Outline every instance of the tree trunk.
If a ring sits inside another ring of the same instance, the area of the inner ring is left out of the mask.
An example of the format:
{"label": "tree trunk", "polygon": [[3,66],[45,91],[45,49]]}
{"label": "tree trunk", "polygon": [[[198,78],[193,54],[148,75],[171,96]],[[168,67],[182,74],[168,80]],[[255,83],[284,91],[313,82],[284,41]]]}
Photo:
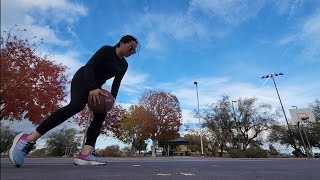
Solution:
{"label": "tree trunk", "polygon": [[152,157],[156,157],[155,148],[155,140],[152,140]]}
{"label": "tree trunk", "polygon": [[295,151],[296,151],[304,157],[307,157],[307,154],[302,152],[302,150],[300,148],[296,147],[294,147]]}
{"label": "tree trunk", "polygon": [[[131,154],[130,152],[131,156],[133,156],[135,155],[136,148],[135,150],[134,141],[131,146]],[[139,150],[139,154],[140,156],[140,152]]]}
{"label": "tree trunk", "polygon": [[220,146],[220,149],[221,153],[220,151],[219,155],[221,158],[223,154],[223,149],[224,145],[223,144]]}

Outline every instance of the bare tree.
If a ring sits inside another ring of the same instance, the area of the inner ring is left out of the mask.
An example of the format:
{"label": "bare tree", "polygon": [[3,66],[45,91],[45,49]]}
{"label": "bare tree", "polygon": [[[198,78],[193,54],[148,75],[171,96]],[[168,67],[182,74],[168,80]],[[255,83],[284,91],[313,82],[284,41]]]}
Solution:
{"label": "bare tree", "polygon": [[[213,137],[209,139],[213,139],[216,141],[214,143],[219,145],[220,149],[220,157],[224,149],[228,146],[234,146],[235,143],[240,141],[240,145],[242,150],[246,150],[251,143],[255,143],[260,140],[257,138],[264,132],[268,130],[275,119],[278,115],[277,111],[272,113],[272,106],[267,104],[262,104],[256,105],[257,98],[253,98],[239,99],[236,107],[234,112],[232,111],[231,102],[228,95],[227,97],[226,95],[221,97],[221,98],[218,102],[211,105],[204,111],[204,118],[205,122],[204,124],[209,130]],[[239,133],[240,136],[235,135]]]}
{"label": "bare tree", "polygon": [[204,112],[204,119],[205,121],[204,126],[208,128],[210,133],[213,137],[210,139],[214,139],[216,144],[220,147],[220,156],[222,156],[222,154],[227,144],[227,143],[232,141],[233,134],[232,129],[232,124],[231,109],[230,105],[229,98],[228,96],[222,96],[222,97],[218,102],[208,106],[208,107]]}
{"label": "bare tree", "polygon": [[272,106],[268,104],[263,103],[261,104],[256,104],[257,102],[257,98],[251,98],[241,99],[241,97],[238,101],[238,105],[236,109],[236,118],[238,127],[240,131],[240,135],[241,135],[240,141],[242,145],[242,150],[246,150],[249,145],[254,141],[257,141],[257,137],[263,133],[270,129],[271,126],[279,116],[279,112],[277,110],[275,111],[272,110]]}
{"label": "bare tree", "polygon": [[313,112],[315,116],[316,121],[319,122],[320,122],[320,101],[319,99],[315,99],[315,101],[309,105]]}

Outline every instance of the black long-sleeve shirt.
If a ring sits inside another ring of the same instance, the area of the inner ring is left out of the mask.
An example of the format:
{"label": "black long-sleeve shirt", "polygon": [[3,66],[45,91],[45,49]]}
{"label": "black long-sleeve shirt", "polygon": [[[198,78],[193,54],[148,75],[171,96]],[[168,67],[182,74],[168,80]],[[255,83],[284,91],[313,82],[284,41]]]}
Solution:
{"label": "black long-sleeve shirt", "polygon": [[116,54],[116,46],[103,46],[92,56],[85,66],[83,66],[79,69],[83,72],[85,82],[89,87],[89,91],[99,88],[101,88],[104,83],[110,78],[115,77],[112,84],[111,93],[115,99],[117,96],[121,81],[127,70],[128,64],[125,58],[119,59]]}

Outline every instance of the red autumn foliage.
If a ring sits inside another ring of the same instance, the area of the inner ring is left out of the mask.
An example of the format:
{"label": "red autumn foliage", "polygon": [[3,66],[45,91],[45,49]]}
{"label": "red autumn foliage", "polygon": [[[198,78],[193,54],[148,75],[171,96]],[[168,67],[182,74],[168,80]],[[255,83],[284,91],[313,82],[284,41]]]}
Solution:
{"label": "red autumn foliage", "polygon": [[145,108],[146,112],[144,119],[148,122],[145,123],[145,129],[144,133],[145,133],[153,140],[170,140],[174,139],[179,136],[179,130],[181,125],[182,117],[182,113],[180,108],[180,104],[178,98],[174,95],[170,93],[162,92],[150,91],[146,91],[140,100],[138,104]]}
{"label": "red autumn foliage", "polygon": [[29,119],[33,124],[38,124],[52,112],[60,107],[61,102],[63,102],[66,95],[65,89],[68,82],[65,75],[66,67],[60,64],[56,64],[50,60],[48,55],[44,56],[39,55],[36,50],[40,43],[32,43],[30,38],[19,38],[27,30],[18,31],[21,35],[13,36],[12,29],[8,32],[4,32],[1,36],[1,86],[0,93],[1,97],[0,102],[0,119],[15,120]]}
{"label": "red autumn foliage", "polygon": [[[120,130],[120,118],[125,114],[126,110],[120,105],[115,105],[112,110],[111,110],[108,112],[104,122],[100,133],[108,136],[120,137],[121,133]],[[90,110],[87,105],[81,112],[74,116],[75,122],[81,126],[84,127],[86,127],[88,120],[88,116],[90,112],[90,121],[92,121],[93,114],[91,110]]]}

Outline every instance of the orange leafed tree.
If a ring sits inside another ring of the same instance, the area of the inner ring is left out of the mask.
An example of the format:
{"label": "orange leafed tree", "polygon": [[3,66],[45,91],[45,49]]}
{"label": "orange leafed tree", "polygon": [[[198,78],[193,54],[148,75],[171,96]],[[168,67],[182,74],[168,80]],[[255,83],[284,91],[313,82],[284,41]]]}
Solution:
{"label": "orange leafed tree", "polygon": [[15,120],[29,119],[33,124],[38,124],[46,117],[55,110],[60,107],[61,102],[63,102],[66,95],[66,86],[68,82],[67,78],[65,75],[66,67],[60,64],[56,64],[50,60],[48,55],[42,56],[38,53],[36,51],[40,43],[31,42],[32,38],[20,38],[21,34],[25,34],[27,30],[18,30],[18,35],[12,35],[12,29],[8,32],[4,31],[1,35],[1,87],[0,92],[1,98],[0,103],[0,119]]}
{"label": "orange leafed tree", "polygon": [[145,109],[141,106],[136,105],[132,105],[131,107],[130,105],[129,111],[121,118],[120,127],[121,136],[118,138],[122,141],[127,144],[131,144],[133,152],[135,152],[135,150],[145,150],[146,145],[148,145],[144,142],[149,138],[149,134],[147,130],[148,126],[145,125],[148,124],[148,119],[145,119],[147,114]]}
{"label": "orange leafed tree", "polygon": [[149,137],[153,143],[153,147],[152,152],[155,157],[155,141],[161,141],[166,142],[164,141],[172,140],[179,136],[179,130],[181,125],[182,117],[182,113],[180,108],[180,104],[177,97],[170,93],[153,91],[149,90],[151,91],[146,91],[138,103],[145,108],[147,113],[145,119],[147,119],[147,124],[144,133],[148,133]]}

